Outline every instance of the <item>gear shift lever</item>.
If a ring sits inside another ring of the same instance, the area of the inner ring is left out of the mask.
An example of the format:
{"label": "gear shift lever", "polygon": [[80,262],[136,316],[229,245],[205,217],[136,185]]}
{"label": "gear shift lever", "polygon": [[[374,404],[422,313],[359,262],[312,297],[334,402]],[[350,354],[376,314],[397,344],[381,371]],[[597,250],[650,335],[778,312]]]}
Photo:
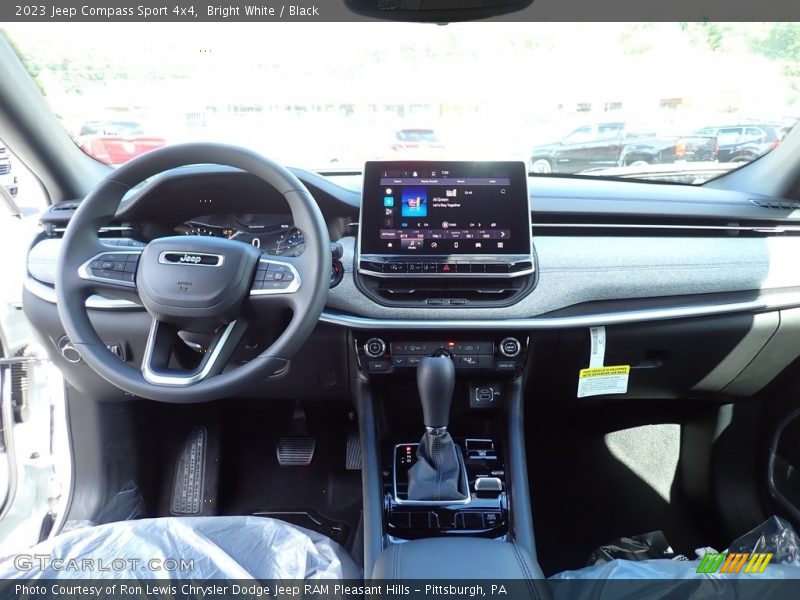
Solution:
{"label": "gear shift lever", "polygon": [[426,357],[422,358],[417,368],[417,382],[423,414],[423,420],[427,432],[434,433],[438,430],[445,434],[449,423],[449,415],[455,383],[455,368],[451,359],[447,356],[442,355],[437,357]]}
{"label": "gear shift lever", "polygon": [[443,501],[454,501],[466,499],[466,482],[462,481],[462,460],[447,430],[450,410],[455,383],[455,368],[451,358],[446,355],[432,357],[423,357],[417,368],[417,381],[426,431],[417,448],[417,461],[408,472],[408,500]]}

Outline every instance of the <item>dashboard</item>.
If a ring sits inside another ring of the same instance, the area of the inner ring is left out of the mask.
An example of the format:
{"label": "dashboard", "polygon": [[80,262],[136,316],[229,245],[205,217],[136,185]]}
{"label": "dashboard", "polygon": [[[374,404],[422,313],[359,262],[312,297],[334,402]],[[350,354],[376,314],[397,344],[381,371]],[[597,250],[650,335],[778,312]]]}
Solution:
{"label": "dashboard", "polygon": [[252,245],[269,255],[282,256],[299,256],[304,250],[305,242],[302,232],[294,226],[291,215],[250,214],[230,215],[211,214],[192,218],[175,227],[174,232],[180,235],[207,236],[231,239]]}
{"label": "dashboard", "polygon": [[[552,381],[551,397],[574,397],[574,374],[585,367],[587,326],[609,327],[609,359],[640,369],[631,389],[638,396],[683,396],[742,339],[749,342],[741,362],[749,364],[765,345],[787,340],[800,328],[800,274],[795,257],[800,254],[800,204],[750,194],[699,187],[567,178],[529,177],[514,181],[514,193],[501,194],[503,180],[489,203],[493,210],[480,214],[455,206],[463,187],[413,174],[413,164],[407,182],[401,173],[321,175],[294,170],[320,206],[334,246],[332,282],[308,363],[322,372],[344,371],[335,358],[347,355],[341,332],[350,332],[360,348],[375,337],[386,342],[383,359],[367,357],[379,371],[396,369],[385,356],[412,365],[416,347],[452,339],[478,350],[464,355],[462,369],[481,369],[487,339],[498,349],[509,336],[523,342],[519,356],[555,357],[542,382]],[[283,197],[257,179],[239,171],[210,165],[166,172],[135,191],[101,233],[108,244],[142,244],[167,235],[215,236],[242,241],[274,256],[295,256],[303,251],[304,240]],[[42,219],[45,230],[29,252],[26,304],[56,343],[61,341],[53,285],[62,233],[77,203],[54,206]],[[117,311],[129,311],[131,331],[108,336],[111,343],[126,340],[134,361],[147,318],[136,305],[117,298],[91,297],[87,304],[112,332],[120,329]],[[474,251],[483,229],[492,242],[515,240],[506,253]],[[796,347],[779,351],[785,361],[770,361],[776,370],[797,356]],[[308,395],[337,395],[337,385],[321,386]],[[494,357],[496,365],[520,367],[504,355]],[[721,389],[730,379],[703,383],[704,389]],[[324,366],[313,347],[327,347]],[[500,196],[507,196],[508,211],[497,210]],[[432,245],[446,228],[441,252]],[[503,177],[488,171],[478,177]]]}

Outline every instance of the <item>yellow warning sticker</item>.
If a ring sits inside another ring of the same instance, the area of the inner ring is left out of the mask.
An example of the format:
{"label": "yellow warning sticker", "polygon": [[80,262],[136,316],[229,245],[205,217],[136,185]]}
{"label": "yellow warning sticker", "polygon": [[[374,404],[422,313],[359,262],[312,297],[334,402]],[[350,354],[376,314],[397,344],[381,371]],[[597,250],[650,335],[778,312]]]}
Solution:
{"label": "yellow warning sticker", "polygon": [[588,368],[580,370],[577,394],[578,398],[600,395],[611,394],[623,394],[627,392],[630,369],[630,365],[620,365],[616,366],[609,366]]}

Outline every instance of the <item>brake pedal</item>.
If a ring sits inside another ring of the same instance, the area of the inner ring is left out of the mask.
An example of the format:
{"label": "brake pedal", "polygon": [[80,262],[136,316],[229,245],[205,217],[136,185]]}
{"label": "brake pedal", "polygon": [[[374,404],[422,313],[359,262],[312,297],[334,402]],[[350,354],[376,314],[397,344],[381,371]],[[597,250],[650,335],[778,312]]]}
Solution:
{"label": "brake pedal", "polygon": [[283,437],[279,439],[277,447],[277,457],[278,463],[282,466],[307,466],[311,464],[315,451],[316,439],[308,437]]}
{"label": "brake pedal", "polygon": [[305,412],[300,401],[296,401],[289,431],[289,435],[281,437],[277,442],[276,452],[278,463],[282,466],[308,466],[312,463],[316,445],[316,439],[307,435],[306,417]]}

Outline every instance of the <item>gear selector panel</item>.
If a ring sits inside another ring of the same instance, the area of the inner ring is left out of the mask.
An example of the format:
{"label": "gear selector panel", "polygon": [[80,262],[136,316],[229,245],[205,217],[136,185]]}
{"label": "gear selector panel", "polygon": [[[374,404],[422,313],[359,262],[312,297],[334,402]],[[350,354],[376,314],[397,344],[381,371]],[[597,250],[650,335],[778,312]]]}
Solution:
{"label": "gear selector panel", "polygon": [[396,444],[391,447],[391,468],[384,471],[384,487],[386,491],[386,528],[390,536],[401,539],[412,539],[428,537],[459,535],[499,538],[508,532],[508,514],[503,453],[500,444],[491,439],[477,438],[455,439],[457,451],[463,456],[464,477],[468,483],[469,493],[465,500],[425,501],[408,500],[408,472],[417,461],[417,442]]}

